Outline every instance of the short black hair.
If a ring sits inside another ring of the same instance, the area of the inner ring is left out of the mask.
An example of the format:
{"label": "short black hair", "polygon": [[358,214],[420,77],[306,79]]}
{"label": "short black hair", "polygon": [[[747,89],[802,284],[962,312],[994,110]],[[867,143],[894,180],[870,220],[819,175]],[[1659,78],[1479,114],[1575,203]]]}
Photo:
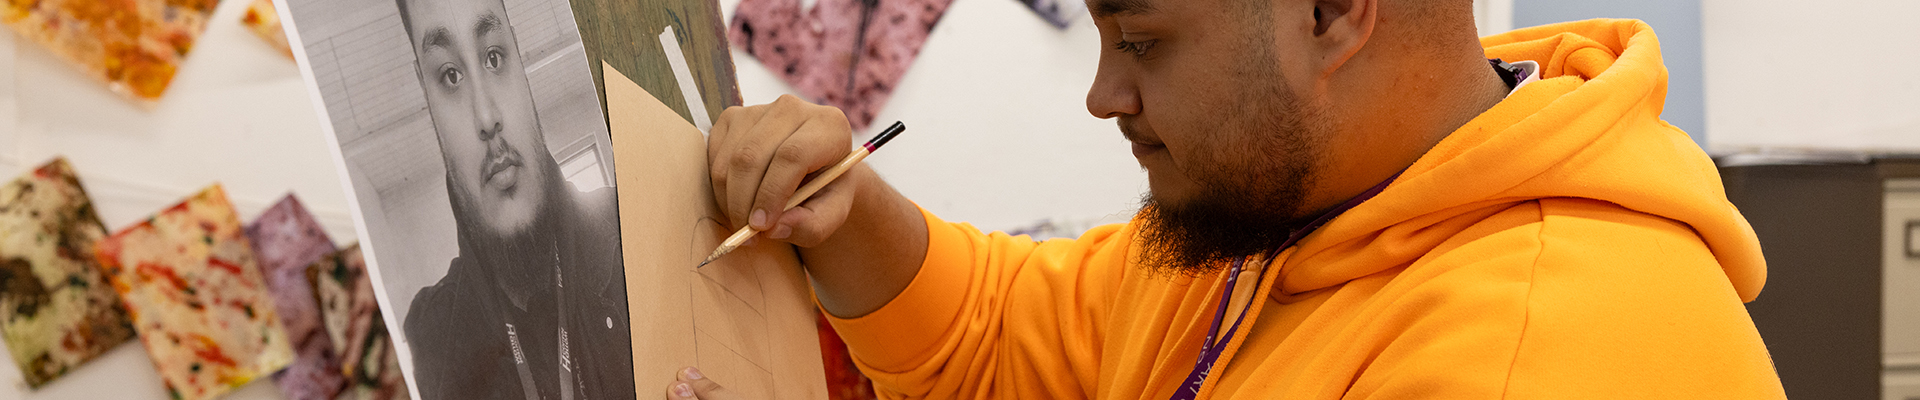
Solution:
{"label": "short black hair", "polygon": [[409,35],[409,40],[411,43],[411,36],[412,32],[411,27],[408,8],[406,4],[408,0],[395,0],[398,10],[398,15],[403,26],[404,31]]}

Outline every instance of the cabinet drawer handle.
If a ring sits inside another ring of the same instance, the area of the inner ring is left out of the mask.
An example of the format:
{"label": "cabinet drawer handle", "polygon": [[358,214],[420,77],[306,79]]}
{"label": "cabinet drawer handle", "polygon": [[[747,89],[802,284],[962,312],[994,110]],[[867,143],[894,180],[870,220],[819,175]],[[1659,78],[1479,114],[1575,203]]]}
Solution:
{"label": "cabinet drawer handle", "polygon": [[[1906,257],[1910,259],[1920,259],[1920,249],[1916,248],[1915,237],[1916,232],[1920,232],[1920,220],[1907,220],[1906,227],[1903,237],[1904,247]],[[1920,400],[1920,398],[1916,398],[1908,400]]]}

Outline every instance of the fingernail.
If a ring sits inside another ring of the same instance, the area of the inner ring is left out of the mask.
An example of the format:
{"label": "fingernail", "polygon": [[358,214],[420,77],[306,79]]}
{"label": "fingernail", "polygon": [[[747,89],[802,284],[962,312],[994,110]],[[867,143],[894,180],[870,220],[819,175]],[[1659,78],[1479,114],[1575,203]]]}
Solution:
{"label": "fingernail", "polygon": [[750,225],[756,229],[765,230],[767,219],[765,210],[754,210],[750,217]]}
{"label": "fingernail", "polygon": [[697,368],[690,367],[683,370],[683,373],[687,379],[694,380],[704,379],[704,377]]}
{"label": "fingernail", "polygon": [[693,398],[695,395],[689,384],[683,383],[677,383],[673,388],[675,395],[684,398]]}
{"label": "fingernail", "polygon": [[783,224],[777,226],[771,231],[770,238],[778,240],[783,240],[787,238],[792,234],[792,227]]}

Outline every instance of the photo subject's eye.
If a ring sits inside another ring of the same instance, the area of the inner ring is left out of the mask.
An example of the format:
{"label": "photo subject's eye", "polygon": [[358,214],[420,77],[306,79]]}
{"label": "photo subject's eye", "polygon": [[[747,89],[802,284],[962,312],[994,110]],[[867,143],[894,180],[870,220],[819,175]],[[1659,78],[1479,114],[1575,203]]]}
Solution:
{"label": "photo subject's eye", "polygon": [[490,48],[487,54],[486,64],[489,69],[498,69],[504,62],[504,57],[501,51],[497,48]]}
{"label": "photo subject's eye", "polygon": [[464,75],[460,70],[449,65],[442,68],[440,80],[443,85],[450,87],[455,87],[464,80]]}

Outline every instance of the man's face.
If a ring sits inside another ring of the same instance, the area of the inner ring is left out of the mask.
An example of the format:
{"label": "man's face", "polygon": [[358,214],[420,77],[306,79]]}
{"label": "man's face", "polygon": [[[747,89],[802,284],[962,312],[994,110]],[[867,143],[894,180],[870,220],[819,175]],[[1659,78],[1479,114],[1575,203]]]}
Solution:
{"label": "man's face", "polygon": [[[1288,77],[1308,75],[1307,71],[1289,71],[1289,57],[1302,49],[1274,38],[1280,31],[1303,28],[1275,22],[1270,7],[1255,7],[1247,0],[1088,0],[1105,45],[1095,83],[1088,95],[1089,112],[1099,118],[1116,118],[1140,165],[1149,175],[1150,190],[1143,204],[1143,263],[1156,270],[1190,273],[1210,272],[1222,260],[1265,252],[1280,245],[1308,211],[1301,207],[1312,184],[1329,123],[1323,108],[1291,89],[1311,82],[1289,82]],[[1271,8],[1300,7],[1296,4],[1271,4]]]}
{"label": "man's face", "polygon": [[541,163],[552,164],[536,121],[530,90],[514,36],[507,24],[504,6],[499,0],[457,0],[449,1],[407,1],[407,11],[412,39],[419,62],[417,67],[445,163],[457,211],[465,208],[464,222],[477,224],[496,237],[520,233],[534,221],[545,202],[548,174],[543,173]]}

